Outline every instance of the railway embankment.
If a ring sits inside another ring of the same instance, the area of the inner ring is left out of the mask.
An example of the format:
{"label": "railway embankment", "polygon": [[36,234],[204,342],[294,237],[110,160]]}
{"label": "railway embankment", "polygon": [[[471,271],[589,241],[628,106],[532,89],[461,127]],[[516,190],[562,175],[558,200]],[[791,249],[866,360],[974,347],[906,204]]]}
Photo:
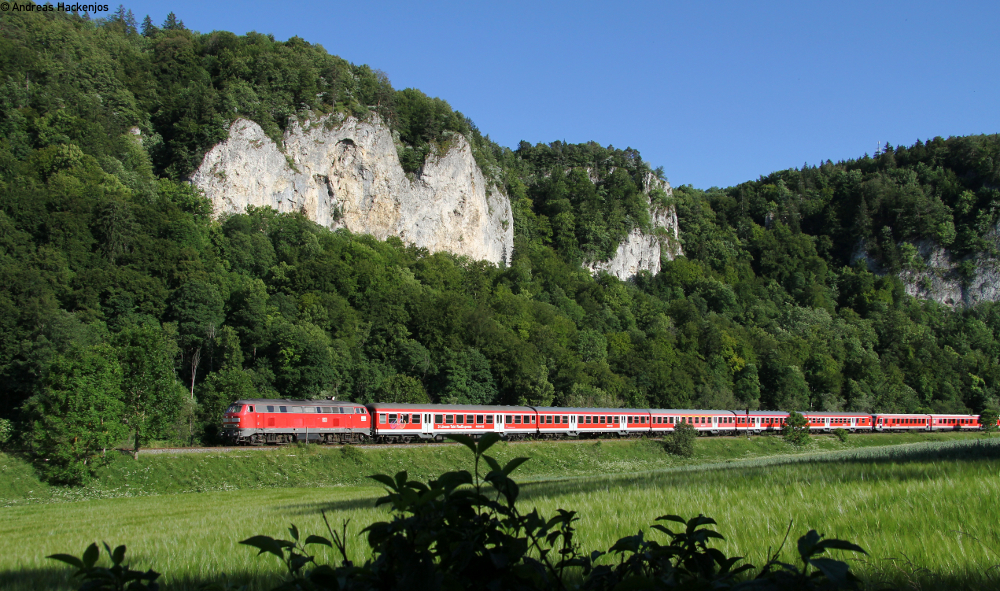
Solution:
{"label": "railway embankment", "polygon": [[[427,480],[450,470],[470,468],[464,447],[450,444],[343,447],[295,445],[277,447],[201,449],[195,454],[184,448],[141,454],[138,461],[127,455],[109,452],[95,478],[81,487],[50,486],[39,479],[31,465],[19,454],[0,454],[0,506],[198,492],[299,487],[317,488],[370,485],[369,474],[407,471],[411,478]],[[793,446],[778,436],[698,438],[692,458],[680,458],[666,452],[661,441],[644,439],[624,440],[617,439],[499,443],[490,451],[501,461],[520,456],[532,458],[518,470],[522,481],[556,479],[585,476],[611,476],[653,472],[675,468],[808,454],[819,454],[914,443],[984,438],[979,433],[913,433],[909,434],[854,434],[843,442],[832,436],[814,436],[806,446]]]}

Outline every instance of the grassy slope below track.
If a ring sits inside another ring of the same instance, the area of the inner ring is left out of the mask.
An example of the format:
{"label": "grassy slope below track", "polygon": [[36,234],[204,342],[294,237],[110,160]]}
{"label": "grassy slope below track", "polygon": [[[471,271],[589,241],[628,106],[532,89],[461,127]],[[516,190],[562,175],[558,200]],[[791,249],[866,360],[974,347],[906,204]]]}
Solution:
{"label": "grassy slope below track", "polygon": [[[427,479],[466,464],[466,450],[456,444],[417,446],[324,447],[315,445],[249,449],[215,453],[140,455],[139,461],[122,454],[109,455],[107,465],[101,468],[97,477],[85,486],[72,488],[50,486],[38,480],[29,464],[15,456],[0,453],[0,507],[23,504],[197,492],[299,487],[365,486],[372,482],[366,477],[375,473],[393,474],[405,469],[413,479]],[[850,436],[845,444],[831,436],[815,436],[807,446],[795,447],[774,436],[746,438],[698,438],[693,459],[683,459],[664,453],[660,442],[653,440],[592,440],[547,442],[499,443],[490,452],[501,461],[522,455],[532,458],[517,471],[523,481],[575,476],[636,474],[681,466],[795,454],[803,454],[919,442],[944,441],[982,437],[971,433],[919,434],[860,434]]]}

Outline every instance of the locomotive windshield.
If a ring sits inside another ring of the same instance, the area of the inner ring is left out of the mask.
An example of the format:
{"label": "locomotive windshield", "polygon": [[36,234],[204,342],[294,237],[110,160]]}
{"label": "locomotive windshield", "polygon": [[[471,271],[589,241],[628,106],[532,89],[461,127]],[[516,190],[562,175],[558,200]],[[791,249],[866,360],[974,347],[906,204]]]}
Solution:
{"label": "locomotive windshield", "polygon": [[242,410],[243,406],[244,405],[237,404],[233,404],[225,411],[228,413],[233,414],[238,413]]}

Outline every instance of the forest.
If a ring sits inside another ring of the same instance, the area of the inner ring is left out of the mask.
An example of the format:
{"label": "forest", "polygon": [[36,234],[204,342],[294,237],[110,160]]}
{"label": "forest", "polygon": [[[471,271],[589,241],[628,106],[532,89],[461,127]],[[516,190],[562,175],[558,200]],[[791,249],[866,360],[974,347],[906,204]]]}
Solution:
{"label": "forest", "polygon": [[[386,74],[339,58],[297,37],[283,42],[263,33],[191,32],[173,13],[159,27],[121,8],[106,20],[57,11],[0,14],[0,337],[0,439],[39,458],[38,468],[53,482],[86,480],[102,450],[124,444],[215,442],[222,411],[234,399],[264,397],[582,406],[945,412],[977,412],[996,405],[1000,378],[1000,305],[988,302],[955,309],[907,295],[897,273],[923,265],[912,243],[923,238],[947,247],[969,276],[980,258],[994,257],[1000,195],[1000,139],[996,135],[936,138],[852,160],[781,171],[727,189],[659,188],[664,172],[643,161],[638,151],[590,143],[499,146],[447,102],[412,89],[394,90]],[[516,233],[513,260],[500,266],[318,226],[303,216],[259,208],[215,220],[210,202],[185,180],[238,116],[254,120],[277,142],[290,121],[331,113],[380,119],[393,130],[402,167],[413,175],[457,133],[468,138],[481,169],[511,199]],[[581,263],[607,258],[633,227],[650,231],[650,207],[677,208],[684,256],[663,261],[662,272],[626,282],[605,274],[594,277]],[[853,259],[860,244],[877,263],[875,269]]]}

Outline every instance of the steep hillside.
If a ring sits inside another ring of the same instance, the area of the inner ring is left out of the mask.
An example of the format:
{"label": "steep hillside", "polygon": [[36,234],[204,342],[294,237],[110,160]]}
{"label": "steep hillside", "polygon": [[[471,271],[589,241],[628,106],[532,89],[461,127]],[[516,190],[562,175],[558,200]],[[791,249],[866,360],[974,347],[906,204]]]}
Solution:
{"label": "steep hillside", "polygon": [[885,150],[873,157],[778,172],[724,191],[733,200],[725,215],[736,226],[743,219],[761,225],[781,223],[795,231],[815,236],[822,255],[834,265],[851,265],[859,261],[875,273],[900,276],[909,294],[951,305],[973,305],[982,301],[996,301],[1000,295],[998,224],[1000,220],[1000,135],[921,140],[908,147],[886,146]]}
{"label": "steep hillside", "polygon": [[[52,481],[80,481],[91,472],[102,448],[131,438],[213,442],[222,410],[234,397],[337,397],[363,401],[422,401],[659,407],[976,411],[996,404],[1000,386],[1000,306],[989,301],[953,308],[914,298],[896,274],[919,271],[907,244],[933,239],[975,286],[978,253],[988,252],[996,215],[996,136],[936,140],[872,158],[781,172],[736,187],[704,191],[670,184],[635,151],[590,143],[498,146],[445,102],[411,89],[395,91],[384,74],[345,62],[296,37],[283,43],[265,35],[200,34],[185,29],[176,18],[137,30],[127,12],[97,22],[64,12],[0,14],[0,323],[0,411]],[[872,267],[851,261],[862,245]]]}

